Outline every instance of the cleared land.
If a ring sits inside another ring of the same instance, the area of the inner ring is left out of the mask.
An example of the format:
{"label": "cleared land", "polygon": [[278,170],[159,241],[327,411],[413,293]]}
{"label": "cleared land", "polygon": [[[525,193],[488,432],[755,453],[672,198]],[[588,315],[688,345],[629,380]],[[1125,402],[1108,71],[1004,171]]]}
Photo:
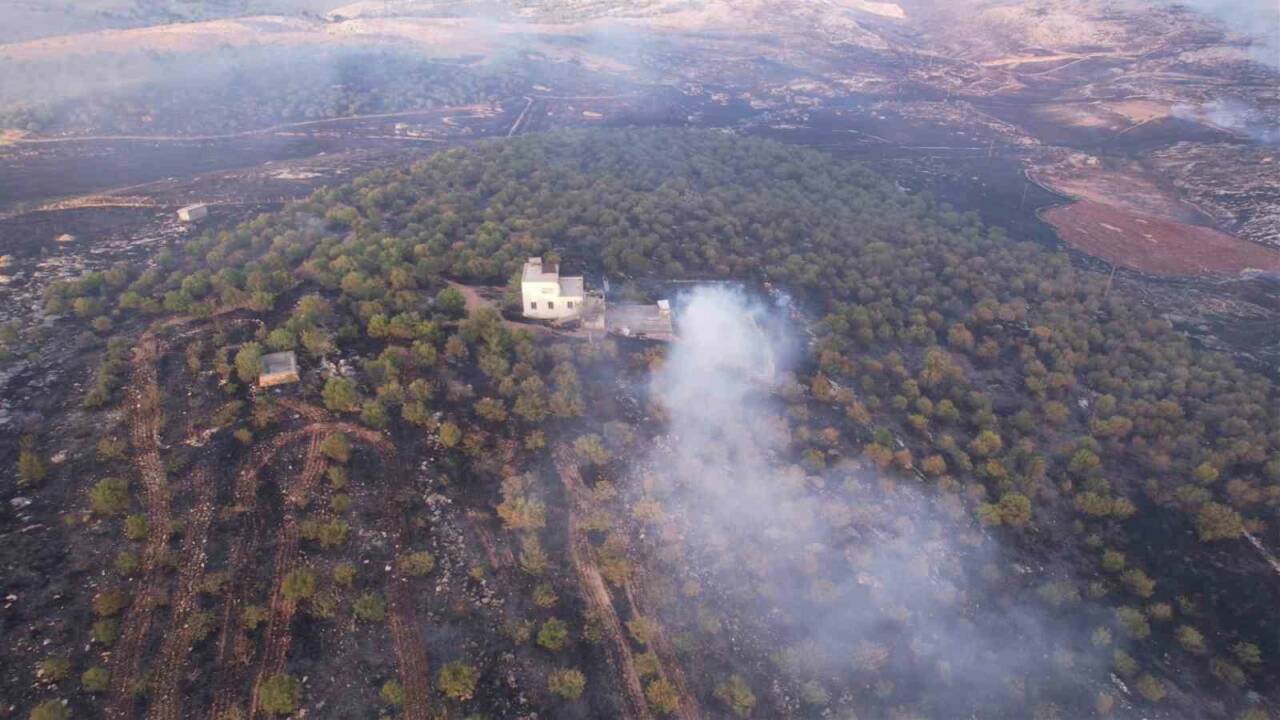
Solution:
{"label": "cleared land", "polygon": [[1084,201],[1051,209],[1041,215],[1059,231],[1063,239],[1074,248],[1117,265],[1145,272],[1164,275],[1235,274],[1248,270],[1280,271],[1280,253],[1209,228],[1190,225],[1156,217],[1130,213],[1092,201]]}

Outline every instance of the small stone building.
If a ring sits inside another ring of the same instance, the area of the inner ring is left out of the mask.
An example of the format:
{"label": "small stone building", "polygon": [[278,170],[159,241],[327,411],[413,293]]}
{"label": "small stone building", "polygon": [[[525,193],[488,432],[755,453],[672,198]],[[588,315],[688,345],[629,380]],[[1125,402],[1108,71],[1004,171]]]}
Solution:
{"label": "small stone building", "polygon": [[555,265],[544,265],[541,258],[529,258],[524,265],[521,282],[523,315],[527,318],[549,320],[565,320],[581,316],[585,303],[585,285],[583,277],[561,277]]}
{"label": "small stone building", "polygon": [[263,370],[258,379],[259,386],[265,388],[285,384],[295,383],[300,381],[296,356],[295,352],[289,351],[264,355],[262,359]]}

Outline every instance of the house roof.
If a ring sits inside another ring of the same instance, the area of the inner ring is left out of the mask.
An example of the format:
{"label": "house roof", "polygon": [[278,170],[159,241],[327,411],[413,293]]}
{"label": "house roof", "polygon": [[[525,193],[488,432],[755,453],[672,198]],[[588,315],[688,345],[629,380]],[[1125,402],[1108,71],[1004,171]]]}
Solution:
{"label": "house roof", "polygon": [[559,294],[563,297],[582,297],[585,293],[585,283],[583,277],[579,276],[577,277],[563,277],[559,279]]}
{"label": "house roof", "polygon": [[274,375],[286,373],[297,373],[297,365],[296,354],[291,351],[268,354],[262,357],[263,375]]}
{"label": "house roof", "polygon": [[530,258],[525,263],[522,276],[523,282],[557,282],[559,278],[558,269],[556,265],[544,265],[540,258]]}

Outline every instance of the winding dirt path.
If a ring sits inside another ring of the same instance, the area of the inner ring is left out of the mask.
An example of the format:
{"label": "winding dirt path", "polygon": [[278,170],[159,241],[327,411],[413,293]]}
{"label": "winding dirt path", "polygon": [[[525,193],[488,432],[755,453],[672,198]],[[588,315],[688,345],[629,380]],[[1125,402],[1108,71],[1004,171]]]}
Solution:
{"label": "winding dirt path", "polygon": [[631,650],[604,580],[597,567],[589,541],[579,522],[579,507],[588,493],[570,449],[561,445],[554,453],[556,467],[570,499],[569,518],[569,544],[570,558],[576,572],[590,613],[603,624],[607,635],[610,660],[619,674],[619,680],[625,691],[624,716],[630,720],[652,720],[653,716],[647,704]]}

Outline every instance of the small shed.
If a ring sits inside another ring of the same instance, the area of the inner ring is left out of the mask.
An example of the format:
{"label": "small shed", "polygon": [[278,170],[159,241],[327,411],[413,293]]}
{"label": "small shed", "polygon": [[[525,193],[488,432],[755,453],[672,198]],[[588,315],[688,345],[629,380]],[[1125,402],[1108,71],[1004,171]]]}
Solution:
{"label": "small shed", "polygon": [[190,223],[200,221],[204,219],[208,216],[208,207],[204,204],[194,204],[179,209],[178,216],[181,221]]}
{"label": "small shed", "polygon": [[285,384],[300,382],[296,356],[293,351],[265,354],[262,358],[263,370],[259,377],[258,386],[265,388]]}

